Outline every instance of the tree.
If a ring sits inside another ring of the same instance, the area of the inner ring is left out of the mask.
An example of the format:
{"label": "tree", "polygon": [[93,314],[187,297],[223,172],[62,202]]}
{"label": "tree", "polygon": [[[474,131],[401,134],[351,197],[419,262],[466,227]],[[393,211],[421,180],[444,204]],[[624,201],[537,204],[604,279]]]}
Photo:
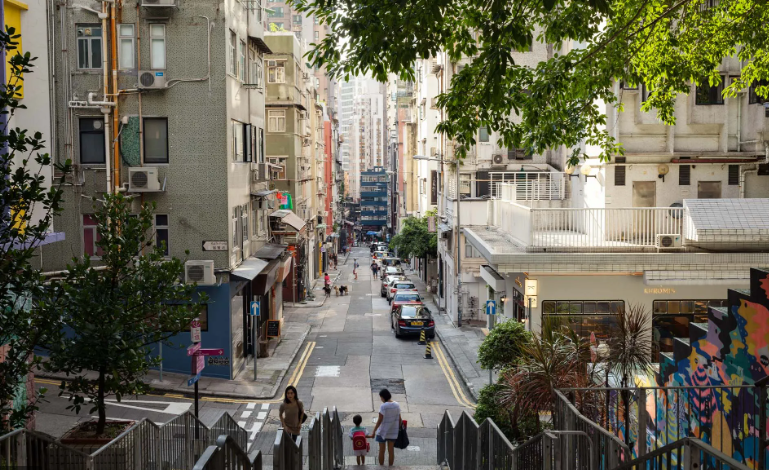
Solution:
{"label": "tree", "polygon": [[427,217],[409,217],[404,220],[403,226],[398,234],[394,236],[390,243],[391,248],[395,249],[400,257],[407,258],[415,257],[418,258],[425,258],[428,256],[437,257],[437,234],[428,232],[428,226]]}
{"label": "tree", "polygon": [[[24,109],[17,96],[23,82],[23,75],[30,76],[36,58],[17,50],[19,36],[12,27],[6,32],[0,31],[0,46],[9,58],[10,73],[5,87],[0,87],[0,107],[3,111],[0,126],[0,196],[2,207],[0,226],[0,300],[0,346],[6,350],[0,355],[0,434],[24,425],[42,397],[42,393],[25,400],[19,400],[19,392],[23,387],[30,371],[39,364],[40,358],[34,355],[35,348],[49,341],[59,333],[55,312],[48,308],[47,293],[39,271],[31,265],[35,251],[46,239],[54,216],[61,212],[63,178],[57,182],[47,182],[41,170],[53,164],[49,154],[43,152],[45,142],[41,133],[11,127],[17,109]],[[64,174],[69,173],[70,165],[68,161],[55,167]]]}
{"label": "tree", "polygon": [[491,370],[499,370],[513,365],[519,361],[524,352],[524,349],[531,339],[531,335],[525,328],[524,324],[513,319],[499,322],[494,327],[484,339],[478,351],[478,361],[484,369]]}
{"label": "tree", "polygon": [[[154,205],[143,204],[138,215],[131,215],[131,200],[121,194],[105,196],[94,216],[97,226],[97,244],[102,266],[93,266],[91,257],[74,258],[63,280],[52,285],[63,326],[72,333],[50,346],[50,361],[45,364],[48,369],[64,372],[74,378],[62,382],[60,394],[70,395],[71,408],[78,412],[89,398],[90,413],[98,412],[96,435],[104,434],[106,419],[106,398],[113,394],[119,402],[123,395],[145,393],[149,388],[142,380],[150,367],[159,363],[160,358],[150,356],[152,345],[162,342],[187,329],[201,307],[208,299],[204,296],[195,297],[195,285],[180,283],[184,271],[183,262],[176,258],[166,259],[163,246],[156,246],[152,231]],[[83,375],[88,371],[94,371],[97,376],[94,381]]]}
{"label": "tree", "polygon": [[[384,2],[373,0],[293,0],[294,7],[315,14],[320,21],[331,26],[331,32],[307,54],[312,66],[324,66],[337,77],[369,73],[384,83],[391,72],[406,80],[414,80],[414,61],[445,51],[453,64],[466,57],[468,63],[452,78],[451,87],[439,97],[438,105],[445,110],[445,118],[436,129],[457,142],[456,156],[463,159],[482,125],[501,134],[502,147],[530,149],[539,153],[562,146],[572,150],[570,165],[578,163],[583,142],[601,149],[602,160],[623,152],[622,147],[605,131],[606,117],[601,103],[616,107],[615,82],[644,86],[648,96],[643,105],[645,111],[656,109],[659,119],[673,125],[675,97],[690,90],[690,85],[717,85],[723,79],[717,70],[725,57],[737,55],[743,65],[741,73],[726,84],[724,95],[733,96],[750,84],[762,84],[757,91],[763,97],[769,96],[769,31],[764,27],[769,17],[769,4],[760,0],[721,0],[717,2],[698,0],[469,0],[403,0]],[[532,66],[517,63],[511,51],[528,51],[534,42],[547,44],[547,58]],[[575,48],[562,47],[569,39],[579,43]]]}

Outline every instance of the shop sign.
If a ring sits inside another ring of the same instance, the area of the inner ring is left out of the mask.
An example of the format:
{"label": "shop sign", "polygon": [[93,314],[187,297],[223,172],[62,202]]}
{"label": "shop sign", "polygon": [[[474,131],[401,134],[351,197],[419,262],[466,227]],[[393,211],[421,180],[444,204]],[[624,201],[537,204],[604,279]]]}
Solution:
{"label": "shop sign", "polygon": [[208,356],[208,361],[207,361],[209,366],[229,366],[230,362],[229,357]]}
{"label": "shop sign", "polygon": [[644,294],[653,294],[657,295],[662,294],[676,294],[676,290],[673,288],[644,288]]}
{"label": "shop sign", "polygon": [[525,287],[524,294],[528,296],[537,296],[538,294],[538,281],[534,279],[526,279],[525,282]]}
{"label": "shop sign", "polygon": [[201,342],[201,325],[199,319],[195,318],[191,323],[190,334],[191,332],[191,342],[196,343]]}

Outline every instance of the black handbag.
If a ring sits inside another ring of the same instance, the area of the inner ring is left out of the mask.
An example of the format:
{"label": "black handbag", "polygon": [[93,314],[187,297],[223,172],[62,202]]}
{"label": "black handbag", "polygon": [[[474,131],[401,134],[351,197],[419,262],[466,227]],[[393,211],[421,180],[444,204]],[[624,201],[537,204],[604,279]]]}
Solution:
{"label": "black handbag", "polygon": [[399,428],[398,435],[394,443],[394,447],[400,449],[406,449],[409,445],[409,439],[407,433],[407,428],[402,422]]}

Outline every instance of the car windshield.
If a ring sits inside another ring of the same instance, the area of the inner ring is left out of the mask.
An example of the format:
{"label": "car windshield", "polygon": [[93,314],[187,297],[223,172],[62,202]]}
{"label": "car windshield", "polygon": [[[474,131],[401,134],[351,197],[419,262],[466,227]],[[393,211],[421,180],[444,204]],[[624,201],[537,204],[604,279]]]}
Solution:
{"label": "car windshield", "polygon": [[387,267],[387,272],[390,272],[395,273],[400,272],[400,269],[396,267],[394,267],[390,266],[392,267]]}
{"label": "car windshield", "polygon": [[402,306],[400,313],[401,318],[430,318],[427,310],[421,307],[415,306]]}
{"label": "car windshield", "polygon": [[419,301],[421,300],[419,295],[417,294],[397,294],[394,299],[395,302],[401,301],[408,302]]}
{"label": "car windshield", "polygon": [[415,289],[415,285],[413,284],[400,283],[396,283],[394,287],[397,289]]}

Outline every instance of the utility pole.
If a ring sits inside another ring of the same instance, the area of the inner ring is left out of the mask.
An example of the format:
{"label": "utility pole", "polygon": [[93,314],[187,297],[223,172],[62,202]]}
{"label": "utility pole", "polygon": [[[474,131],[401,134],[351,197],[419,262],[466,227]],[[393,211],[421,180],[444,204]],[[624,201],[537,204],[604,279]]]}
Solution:
{"label": "utility pole", "polygon": [[462,313],[461,290],[462,286],[461,275],[461,255],[460,246],[461,234],[460,211],[460,170],[459,159],[456,159],[456,165],[455,169],[456,179],[456,187],[455,191],[456,203],[456,224],[457,228],[456,245],[456,259],[457,291],[457,326],[462,327]]}

